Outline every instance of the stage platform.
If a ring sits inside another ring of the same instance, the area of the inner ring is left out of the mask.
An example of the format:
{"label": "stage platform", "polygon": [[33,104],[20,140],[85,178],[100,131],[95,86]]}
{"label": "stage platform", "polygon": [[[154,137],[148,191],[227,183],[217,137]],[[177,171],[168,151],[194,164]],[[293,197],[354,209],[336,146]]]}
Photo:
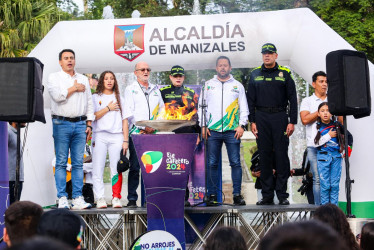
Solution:
{"label": "stage platform", "polygon": [[[185,213],[186,227],[192,228],[185,232],[192,231],[194,241],[186,244],[186,249],[201,249],[206,239],[215,228],[220,225],[236,227],[243,235],[247,243],[248,249],[256,249],[261,238],[273,227],[288,222],[307,220],[311,217],[312,212],[316,210],[317,206],[306,204],[293,204],[286,206],[275,205],[271,206],[258,206],[254,205],[240,206],[233,206],[225,205],[214,207],[191,207],[185,208]],[[88,249],[128,249],[136,238],[146,231],[147,227],[147,221],[146,208],[127,208],[115,209],[111,208],[103,209],[94,209],[73,211],[82,216],[87,226],[84,234],[83,241],[84,247]]]}

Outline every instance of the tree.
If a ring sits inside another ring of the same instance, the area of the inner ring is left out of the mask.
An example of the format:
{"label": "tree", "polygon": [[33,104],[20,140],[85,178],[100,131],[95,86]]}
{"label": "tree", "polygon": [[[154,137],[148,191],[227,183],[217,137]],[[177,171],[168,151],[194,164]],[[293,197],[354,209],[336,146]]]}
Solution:
{"label": "tree", "polygon": [[315,13],[325,22],[355,48],[359,51],[366,52],[369,60],[373,62],[374,60],[374,2],[371,0],[351,0],[347,1],[333,0],[312,0],[310,3]]}
{"label": "tree", "polygon": [[59,12],[55,2],[44,0],[36,0],[32,1],[28,0],[2,0],[2,4],[0,6],[0,29],[0,57],[17,57],[26,56],[48,32],[59,19]]}

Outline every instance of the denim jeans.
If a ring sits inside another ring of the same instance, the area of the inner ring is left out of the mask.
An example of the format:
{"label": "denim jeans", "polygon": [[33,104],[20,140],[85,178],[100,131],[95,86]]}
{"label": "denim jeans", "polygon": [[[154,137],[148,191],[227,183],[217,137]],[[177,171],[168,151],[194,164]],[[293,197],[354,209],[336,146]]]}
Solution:
{"label": "denim jeans", "polygon": [[210,131],[210,135],[207,140],[208,146],[208,160],[209,168],[210,175],[208,172],[208,186],[207,184],[208,191],[208,195],[214,194],[217,195],[218,171],[219,160],[223,142],[224,142],[226,146],[230,164],[231,168],[231,174],[233,185],[233,195],[237,195],[241,194],[242,171],[240,159],[240,140],[234,139],[235,131],[231,131],[221,132]]}
{"label": "denim jeans", "polygon": [[313,189],[314,203],[315,205],[319,205],[321,204],[320,191],[320,181],[319,174],[317,166],[317,148],[313,147],[308,147],[307,150],[307,160],[310,164],[310,171],[312,172],[313,176]]}
{"label": "denim jeans", "polygon": [[129,141],[129,145],[130,159],[129,157],[130,165],[128,177],[128,195],[127,197],[129,201],[132,200],[137,201],[138,197],[137,191],[136,191],[139,185],[140,166],[138,160],[135,148],[131,137],[130,135]]}
{"label": "denim jeans", "polygon": [[58,198],[65,196],[67,197],[66,186],[66,167],[69,155],[69,148],[70,150],[70,155],[72,168],[71,172],[72,182],[72,199],[82,196],[83,180],[83,159],[86,140],[86,121],[71,122],[57,119],[52,119],[53,125],[53,133],[56,157],[55,178]]}
{"label": "denim jeans", "polygon": [[341,165],[342,158],[341,154],[337,151],[318,151],[317,155],[318,165],[318,169],[320,176],[320,182],[321,204],[323,205],[329,203],[333,204],[338,205],[339,187],[342,166]]}

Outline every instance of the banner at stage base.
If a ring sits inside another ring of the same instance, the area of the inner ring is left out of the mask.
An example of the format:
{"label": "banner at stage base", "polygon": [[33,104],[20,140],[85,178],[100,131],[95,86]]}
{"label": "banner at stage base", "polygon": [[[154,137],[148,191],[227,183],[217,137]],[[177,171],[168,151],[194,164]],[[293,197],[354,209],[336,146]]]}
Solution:
{"label": "banner at stage base", "polygon": [[[4,220],[4,214],[9,204],[9,186],[8,163],[8,141],[7,122],[0,122],[0,238],[4,237],[3,236]],[[0,243],[0,248],[5,247],[5,243]]]}
{"label": "banner at stage base", "polygon": [[181,244],[183,249],[185,248],[184,201],[185,191],[192,162],[197,139],[197,134],[153,134],[149,135],[132,135],[132,137],[142,173],[145,188],[148,226],[147,231],[158,230],[163,230],[168,232],[175,236]]}
{"label": "banner at stage base", "polygon": [[181,244],[180,243],[173,235],[168,232],[159,230],[155,230],[146,233],[138,237],[135,241],[130,248],[130,250],[145,250],[149,249],[154,250],[165,250],[163,249],[172,250],[181,250],[182,248]]}

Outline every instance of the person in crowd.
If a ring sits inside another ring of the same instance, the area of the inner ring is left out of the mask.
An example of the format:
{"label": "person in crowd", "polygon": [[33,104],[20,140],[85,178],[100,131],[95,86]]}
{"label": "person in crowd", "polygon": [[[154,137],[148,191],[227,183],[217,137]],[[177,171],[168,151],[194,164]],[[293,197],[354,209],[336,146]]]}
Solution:
{"label": "person in crowd", "polygon": [[243,237],[239,231],[233,227],[219,227],[212,232],[207,239],[205,244],[204,246],[204,250],[243,250],[248,249],[246,245],[245,241]]}
{"label": "person in crowd", "polygon": [[128,126],[127,122],[124,118],[123,114],[124,106],[124,101],[120,96],[118,84],[114,73],[110,71],[104,71],[100,76],[96,91],[93,95],[93,100],[95,119],[93,126],[95,136],[92,143],[93,147],[93,154],[92,158],[93,164],[93,187],[95,196],[97,200],[97,208],[106,208],[107,206],[104,195],[104,189],[103,176],[107,153],[109,154],[112,184],[112,207],[117,208],[121,208],[122,206],[121,200],[122,178],[122,173],[117,173],[117,163],[120,158],[121,149],[128,149],[128,140],[125,141],[124,138],[128,138],[128,129],[123,129],[123,127]]}
{"label": "person in crowd", "polygon": [[46,212],[43,214],[37,227],[37,235],[49,237],[60,241],[66,244],[75,249],[80,249],[81,247],[82,236],[84,231],[85,225],[84,221],[80,216],[69,210],[65,209],[55,209]]}
{"label": "person in crowd", "polygon": [[362,228],[360,236],[360,248],[364,250],[370,250],[374,249],[374,222],[367,222]]}
{"label": "person in crowd", "polygon": [[[260,159],[258,151],[257,149],[253,154],[251,160],[251,168],[250,166],[251,173],[253,177],[256,177],[255,188],[257,191],[257,195],[258,201],[261,201],[262,199],[262,188],[260,179],[261,177],[261,172],[259,164],[260,160]],[[273,185],[275,185],[276,175],[275,169],[275,165],[274,166],[273,172],[274,176],[274,180]],[[276,196],[274,198],[275,202],[278,202],[278,200]],[[273,160],[273,164],[275,164],[274,161]]]}
{"label": "person in crowd", "polygon": [[[24,167],[22,154],[21,153],[20,163],[18,189],[17,199],[16,200],[15,193],[16,178],[17,144],[17,131],[18,123],[14,122],[9,122],[8,127],[8,160],[9,182],[9,203],[11,204],[17,200],[19,200],[20,200],[24,179]],[[24,128],[26,125],[26,123],[20,123],[20,128]],[[20,148],[22,149],[22,140]]]}
{"label": "person in crowd", "polygon": [[[183,85],[185,79],[185,75],[184,68],[178,65],[174,65],[171,69],[169,77],[171,84],[164,87],[160,89],[161,94],[165,105],[165,115],[168,119],[173,120],[197,120],[198,97],[194,90]],[[174,130],[175,133],[199,133],[201,129],[197,126],[188,126],[184,127]],[[185,206],[191,206],[188,200],[189,196],[189,190],[186,186]]]}
{"label": "person in crowd", "polygon": [[5,212],[4,216],[4,220],[5,226],[3,230],[3,239],[8,247],[22,242],[30,238],[36,234],[37,226],[41,217],[43,213],[43,210],[41,206],[37,204],[30,201],[18,201],[13,203],[9,206]]}
{"label": "person in crowd", "polygon": [[342,139],[337,133],[344,133],[343,130],[342,125],[337,123],[333,118],[329,110],[327,102],[322,102],[318,107],[318,116],[316,126],[313,126],[311,132],[314,139],[315,147],[317,147],[317,162],[318,172],[320,176],[320,190],[321,204],[332,203],[338,205],[339,186],[341,174],[341,167],[342,155],[341,157]]}
{"label": "person in crowd", "polygon": [[345,250],[349,250],[345,243],[337,233],[327,225],[323,224],[322,222],[310,220],[311,221],[305,221],[289,223],[279,226],[268,233],[261,239],[258,250],[329,250],[334,249]]}
{"label": "person in crowd", "polygon": [[138,198],[137,189],[139,185],[139,175],[140,167],[132,139],[131,138],[131,134],[140,134],[138,133],[150,134],[155,133],[154,129],[148,126],[144,127],[135,126],[136,121],[149,120],[156,120],[159,110],[165,106],[160,92],[157,86],[149,82],[149,80],[151,69],[146,62],[139,62],[135,65],[135,69],[134,73],[137,79],[134,83],[126,87],[124,98],[124,110],[123,110],[125,121],[130,126],[124,126],[124,135],[130,135],[124,138],[124,142],[129,144],[124,146],[124,155],[129,148],[130,154],[130,167],[128,177],[128,202],[127,207],[132,208],[137,207],[136,202]]}
{"label": "person in crowd", "polygon": [[92,98],[90,88],[87,77],[75,71],[75,52],[70,49],[64,49],[59,54],[59,63],[62,70],[49,75],[47,86],[51,99],[51,107],[54,143],[56,156],[56,166],[55,177],[59,208],[70,208],[67,198],[66,187],[66,166],[70,151],[72,166],[72,199],[72,209],[83,209],[90,208],[91,204],[85,202],[82,195],[83,179],[83,160],[85,145],[92,131],[91,123],[94,118]]}
{"label": "person in crowd", "polygon": [[[241,194],[242,172],[240,157],[240,139],[243,135],[248,119],[249,114],[245,92],[243,85],[235,79],[230,73],[232,69],[230,59],[225,56],[219,56],[216,61],[216,69],[217,75],[205,83],[204,90],[204,96],[200,96],[198,116],[202,116],[201,105],[204,99],[207,105],[205,117],[199,117],[203,138],[207,140],[208,150],[208,160],[209,176],[207,185],[208,205],[215,205],[217,201],[218,168],[222,144],[225,143],[231,168],[231,174],[233,185],[233,200],[234,205],[246,205],[245,200]],[[201,123],[206,120],[206,124]]]}
{"label": "person in crowd", "polygon": [[47,250],[71,250],[75,249],[66,244],[57,240],[52,239],[47,237],[38,236],[34,236],[26,241],[24,241],[9,248],[7,249],[10,250],[42,250],[40,249]]}
{"label": "person in crowd", "polygon": [[310,161],[308,161],[307,157],[308,153],[308,149],[307,148],[304,152],[303,157],[302,166],[301,168],[297,168],[291,169],[291,173],[290,171],[291,176],[303,176],[302,183],[300,187],[297,191],[301,193],[301,195],[306,195],[309,204],[315,204],[314,202],[313,187],[313,175],[311,171],[310,173]]}
{"label": "person in crowd", "polygon": [[[358,250],[359,247],[351,230],[350,226],[344,213],[340,208],[333,204],[326,204],[317,208],[313,216],[315,220],[321,221],[321,222],[325,223],[335,230],[339,235],[341,240],[348,249],[353,250]],[[341,248],[334,247],[330,249],[339,249]]]}
{"label": "person in crowd", "polygon": [[[255,204],[260,205],[274,205],[274,186],[280,205],[289,205],[287,189],[287,181],[290,175],[290,162],[288,156],[288,152],[289,138],[292,134],[294,130],[294,124],[297,124],[297,98],[295,84],[289,69],[279,65],[276,61],[278,56],[277,49],[274,44],[267,43],[262,46],[261,54],[263,62],[262,66],[255,68],[251,73],[247,93],[247,97],[249,109],[249,120],[251,123],[251,131],[256,137],[261,161],[260,162],[262,191],[263,199]],[[272,159],[275,158],[276,174],[276,182],[273,186],[273,168]],[[289,107],[289,111],[287,114],[287,107]]]}
{"label": "person in crowd", "polygon": [[306,127],[307,153],[307,160],[310,165],[310,169],[313,175],[313,188],[314,204],[319,205],[321,204],[320,193],[320,182],[318,170],[317,165],[317,150],[314,145],[314,139],[311,132],[312,131],[312,127],[316,125],[318,114],[318,108],[319,104],[323,102],[327,102],[327,78],[326,73],[322,71],[318,71],[312,75],[312,85],[314,89],[314,93],[310,96],[303,99],[301,103],[300,110],[300,117],[302,122]]}

